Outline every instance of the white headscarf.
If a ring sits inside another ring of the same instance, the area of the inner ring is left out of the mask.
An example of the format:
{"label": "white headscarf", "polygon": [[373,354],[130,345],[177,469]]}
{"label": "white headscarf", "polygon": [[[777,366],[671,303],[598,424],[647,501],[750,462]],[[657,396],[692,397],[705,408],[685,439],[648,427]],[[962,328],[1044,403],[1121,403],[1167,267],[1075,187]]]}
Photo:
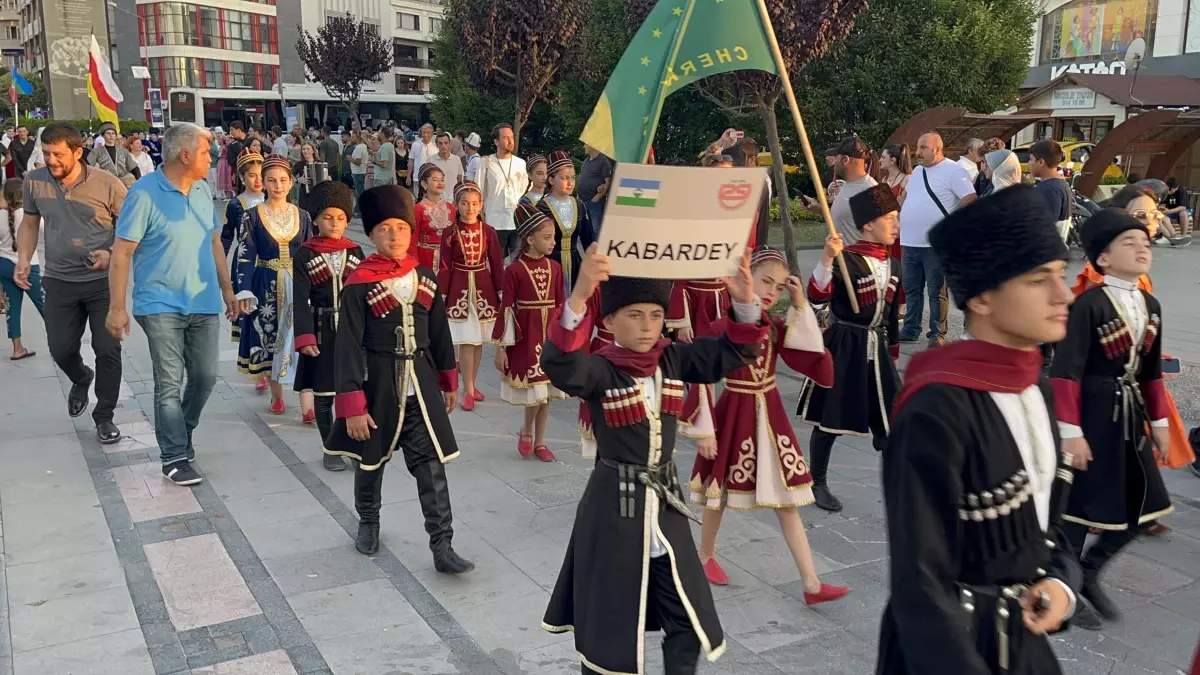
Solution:
{"label": "white headscarf", "polygon": [[1020,183],[1022,178],[1020,162],[1014,153],[1006,149],[1001,149],[986,154],[985,158],[992,175],[992,182],[995,192]]}
{"label": "white headscarf", "polygon": [[27,164],[26,171],[31,171],[41,166],[45,166],[44,154],[42,148],[42,133],[46,127],[41,127],[36,131],[35,145]]}

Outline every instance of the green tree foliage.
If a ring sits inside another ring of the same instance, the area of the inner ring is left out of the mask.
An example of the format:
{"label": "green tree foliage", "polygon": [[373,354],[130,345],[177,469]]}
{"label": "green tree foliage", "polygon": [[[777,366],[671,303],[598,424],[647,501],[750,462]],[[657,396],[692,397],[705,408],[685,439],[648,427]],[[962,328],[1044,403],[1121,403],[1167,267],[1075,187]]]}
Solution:
{"label": "green tree foliage", "polygon": [[1028,68],[1033,23],[1040,14],[1035,0],[871,0],[870,10],[862,14],[840,53],[812,64],[795,78],[797,94],[809,126],[824,143],[855,132],[875,149],[914,114],[935,106],[963,106],[974,112],[992,112],[1013,104]]}
{"label": "green tree foliage", "polygon": [[[23,114],[27,114],[37,108],[48,108],[48,96],[40,75],[32,72],[26,72],[22,74],[34,88],[30,95],[18,95],[19,110]],[[13,113],[11,101],[9,93],[12,77],[10,72],[6,72],[0,76],[0,96],[3,100],[2,108],[7,116],[11,117]]]}
{"label": "green tree foliage", "polygon": [[344,16],[328,16],[326,23],[318,27],[315,36],[302,28],[296,46],[297,52],[310,78],[324,87],[329,95],[347,105],[352,120],[358,120],[358,105],[364,85],[391,71],[394,61],[391,43],[380,35],[377,26],[358,20],[348,13]]}

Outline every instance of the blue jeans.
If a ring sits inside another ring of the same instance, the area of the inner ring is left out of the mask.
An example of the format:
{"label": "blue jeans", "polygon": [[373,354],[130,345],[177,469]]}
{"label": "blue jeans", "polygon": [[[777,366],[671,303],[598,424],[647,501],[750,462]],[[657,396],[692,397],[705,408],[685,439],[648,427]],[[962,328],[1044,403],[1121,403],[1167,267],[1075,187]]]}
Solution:
{"label": "blue jeans", "polygon": [[926,337],[931,339],[937,337],[944,340],[947,332],[948,306],[948,299],[944,276],[939,260],[932,248],[903,246],[902,257],[902,281],[906,297],[906,310],[900,336],[906,339],[914,339],[920,336],[920,327],[925,298],[923,294],[927,291],[930,304],[929,328]]}
{"label": "blue jeans", "polygon": [[8,299],[7,326],[7,334],[10,339],[16,339],[21,337],[21,313],[24,295],[28,295],[40,315],[44,310],[44,297],[41,282],[39,265],[32,265],[28,280],[32,286],[27,290],[18,287],[14,281],[15,263],[6,258],[0,258],[0,289]]}
{"label": "blue jeans", "polygon": [[199,422],[203,408],[215,385],[219,359],[220,316],[213,314],[192,314],[165,313],[134,317],[147,336],[153,366],[155,435],[160,448],[160,457],[164,466],[186,460],[192,432]]}
{"label": "blue jeans", "polygon": [[352,174],[352,178],[356,200],[355,205],[356,211],[358,208],[358,201],[365,190],[365,186],[366,174]]}
{"label": "blue jeans", "polygon": [[589,201],[584,203],[585,210],[591,222],[593,236],[597,235],[600,229],[603,219],[606,201]]}

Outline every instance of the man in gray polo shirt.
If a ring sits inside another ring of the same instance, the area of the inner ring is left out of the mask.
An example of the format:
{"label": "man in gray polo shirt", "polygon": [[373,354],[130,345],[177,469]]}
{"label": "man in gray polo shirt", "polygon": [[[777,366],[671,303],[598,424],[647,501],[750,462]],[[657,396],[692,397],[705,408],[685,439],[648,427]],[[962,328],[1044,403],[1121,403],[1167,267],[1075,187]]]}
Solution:
{"label": "man in gray polo shirt", "polygon": [[[17,285],[27,288],[32,254],[36,250],[41,223],[45,222],[45,256],[42,272],[45,300],[44,315],[50,352],[57,365],[73,383],[68,399],[68,413],[75,418],[88,408],[90,387],[94,379],[97,402],[92,414],[101,443],[116,443],[122,435],[113,421],[113,411],[117,402],[122,371],[120,344],[104,327],[109,305],[107,270],[114,239],[114,226],[127,191],[122,181],[111,174],[85,165],[80,161],[84,150],[79,132],[66,122],[53,122],[42,130],[42,145],[46,166],[27,173],[23,184],[24,218],[18,234],[18,263],[14,275]],[[86,367],[80,354],[81,339],[86,325],[91,326],[91,339],[97,370]]]}

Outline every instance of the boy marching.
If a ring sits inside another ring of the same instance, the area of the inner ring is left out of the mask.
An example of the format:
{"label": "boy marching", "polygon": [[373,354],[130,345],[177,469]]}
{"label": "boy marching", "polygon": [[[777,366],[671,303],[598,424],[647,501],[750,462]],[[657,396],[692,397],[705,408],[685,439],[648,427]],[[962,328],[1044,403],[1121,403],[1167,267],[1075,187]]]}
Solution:
{"label": "boy marching", "polygon": [[[665,671],[670,675],[694,674],[701,651],[712,662],[724,652],[726,644],[689,528],[690,511],[684,502],[673,459],[676,427],[682,406],[684,382],[713,383],[751,360],[767,329],[753,287],[747,251],[737,276],[727,280],[737,322],[721,338],[697,340],[693,345],[675,344],[661,337],[671,281],[609,277],[607,258],[591,246],[566,306],[552,318],[541,364],[554,386],[589,403],[599,456],[580,503],[567,553],[542,624],[550,632],[573,631],[583,673],[645,673],[644,631],[662,629]],[[592,337],[591,322],[600,321],[614,334],[614,342],[589,355],[583,349]],[[600,313],[593,316],[587,302],[604,282]]]}
{"label": "boy marching", "polygon": [[[855,223],[861,233],[859,241],[843,250],[840,234],[828,237],[822,259],[815,269],[808,285],[808,298],[815,304],[829,304],[833,323],[825,332],[825,345],[833,355],[835,372],[831,389],[811,379],[804,384],[797,413],[814,426],[809,445],[814,495],[817,507],[835,513],[843,507],[827,486],[827,470],[837,435],[872,436],[874,449],[881,450],[886,443],[892,402],[901,381],[894,362],[899,353],[899,310],[896,295],[900,286],[899,265],[887,252],[897,236],[899,203],[886,185],[876,185],[850,198],[849,203]],[[833,261],[842,251],[859,308],[856,314],[851,307],[849,294]]]}
{"label": "boy marching", "polygon": [[1046,636],[1071,615],[1081,574],[1060,521],[1071,481],[1069,453],[1062,452],[1053,419],[1054,395],[1041,370],[1040,344],[1059,341],[1066,332],[1070,292],[1063,281],[1068,251],[1054,229],[1054,220],[1034,186],[1015,185],[954,212],[930,231],[929,240],[942,265],[956,304],[968,315],[969,337],[912,357],[902,391],[898,394],[882,472],[890,558],[890,595],[882,622],[877,675],[952,673],[956,675],[1058,675],[1062,671]]}
{"label": "boy marching", "polygon": [[336,423],[326,442],[326,452],[351,457],[360,462],[355,474],[355,507],[360,519],[356,548],[367,556],[378,551],[384,467],[399,448],[406,466],[414,477],[437,572],[455,574],[469,571],[475,567],[452,549],[452,515],[445,463],[459,454],[448,416],[457,399],[457,371],[444,302],[431,271],[418,267],[410,252],[414,211],[411,192],[399,186],[386,184],[364,192],[359,202],[364,228],[378,252],[366,258],[351,275],[342,293],[335,349]]}
{"label": "boy marching", "polygon": [[[313,395],[316,421],[323,444],[332,429],[334,418],[334,397],[336,390],[334,347],[338,322],[340,296],[346,280],[364,257],[362,250],[355,242],[343,236],[348,222],[354,211],[353,193],[349,187],[339,181],[325,181],[313,187],[309,194],[309,211],[318,234],[306,241],[296,255],[294,319],[296,335],[295,341],[300,355],[294,390]],[[323,467],[334,472],[345,470],[345,464],[341,456],[323,452]]]}
{"label": "boy marching", "polygon": [[[1149,272],[1152,256],[1147,226],[1122,210],[1107,208],[1089,218],[1082,233],[1083,245],[1093,266],[1104,275],[1104,283],[1081,293],[1072,305],[1066,338],[1057,346],[1050,373],[1057,398],[1056,412],[1065,451],[1074,457],[1075,479],[1065,517],[1067,534],[1080,557],[1084,576],[1082,593],[1099,616],[1110,621],[1119,618],[1118,608],[1101,587],[1097,578],[1112,558],[1134,539],[1141,525],[1174,511],[1151,449],[1151,442],[1165,457],[1169,446],[1168,409],[1161,370],[1163,312],[1156,297],[1138,288],[1138,278]],[[1094,613],[1084,609],[1076,621],[1082,628],[1098,629],[1101,623]],[[1101,530],[1093,546],[1083,550],[1088,528]]]}

